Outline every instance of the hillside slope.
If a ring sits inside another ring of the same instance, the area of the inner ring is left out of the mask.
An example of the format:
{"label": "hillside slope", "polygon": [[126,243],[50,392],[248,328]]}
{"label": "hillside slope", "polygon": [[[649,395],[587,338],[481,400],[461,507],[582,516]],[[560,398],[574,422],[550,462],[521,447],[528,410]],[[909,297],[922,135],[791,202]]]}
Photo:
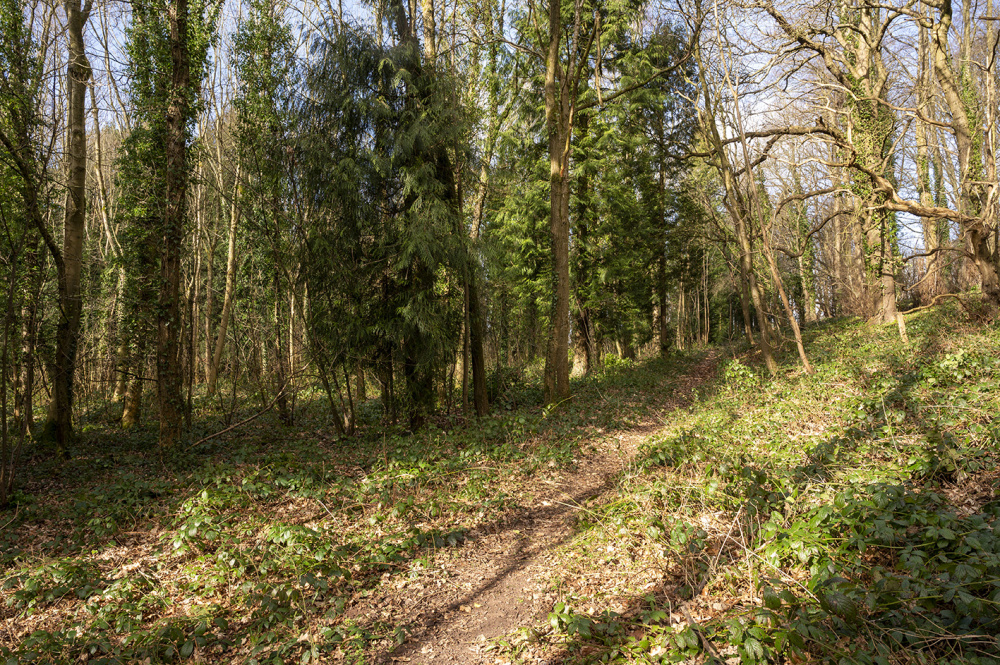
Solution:
{"label": "hillside slope", "polygon": [[1000,423],[1000,332],[953,304],[907,316],[908,344],[895,329],[841,319],[807,330],[807,348],[817,373],[805,376],[789,354],[776,377],[766,377],[751,354],[717,348],[634,364],[610,359],[604,372],[575,383],[573,400],[545,409],[533,381],[513,381],[482,423],[446,417],[417,434],[377,430],[346,440],[332,436],[321,398],[305,406],[295,428],[261,422],[162,460],[148,431],[126,434],[95,422],[72,463],[35,456],[26,469],[16,506],[0,514],[0,662],[424,663],[731,662],[988,663],[1000,652],[1000,503],[997,496]]}
{"label": "hillside slope", "polygon": [[605,541],[642,555],[664,570],[663,584],[632,602],[625,616],[587,613],[589,599],[570,599],[553,615],[553,625],[566,641],[567,660],[679,661],[689,657],[751,663],[809,660],[852,663],[995,662],[1000,653],[1000,471],[1000,336],[996,325],[984,326],[956,304],[907,316],[907,345],[895,326],[875,327],[856,321],[827,322],[807,332],[807,348],[817,372],[810,377],[795,369],[790,356],[777,377],[769,379],[746,357],[733,357],[721,367],[719,381],[691,408],[671,414],[663,429],[646,443],[633,475],[623,480],[617,500],[595,507],[581,523],[580,551],[596,552]]}

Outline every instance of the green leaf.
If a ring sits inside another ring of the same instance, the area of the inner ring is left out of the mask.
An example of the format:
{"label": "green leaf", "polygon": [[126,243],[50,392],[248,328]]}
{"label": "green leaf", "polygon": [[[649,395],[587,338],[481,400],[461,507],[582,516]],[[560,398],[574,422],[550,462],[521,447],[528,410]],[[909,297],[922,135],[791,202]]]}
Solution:
{"label": "green leaf", "polygon": [[765,586],[763,590],[763,601],[765,606],[770,609],[775,610],[780,609],[782,602],[780,597],[777,592],[775,592],[773,588],[769,586]]}
{"label": "green leaf", "polygon": [[743,645],[746,652],[754,661],[762,660],[764,656],[764,647],[756,638],[749,638]]}

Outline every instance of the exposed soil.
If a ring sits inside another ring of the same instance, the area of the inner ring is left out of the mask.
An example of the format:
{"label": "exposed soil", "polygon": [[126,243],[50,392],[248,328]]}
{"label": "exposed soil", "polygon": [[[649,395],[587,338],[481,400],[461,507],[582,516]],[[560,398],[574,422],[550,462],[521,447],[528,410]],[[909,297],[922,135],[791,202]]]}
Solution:
{"label": "exposed soil", "polygon": [[[347,617],[365,625],[384,619],[409,617],[406,639],[395,650],[377,655],[377,662],[438,663],[484,663],[507,662],[495,654],[496,640],[523,630],[543,632],[547,629],[547,617],[561,593],[552,583],[565,572],[566,563],[559,550],[573,538],[576,513],[615,495],[620,478],[632,463],[642,442],[661,428],[659,422],[650,419],[627,431],[611,432],[584,443],[589,452],[571,469],[551,470],[550,475],[535,479],[534,501],[515,522],[493,531],[472,531],[463,547],[438,552],[427,569],[411,572],[411,579],[397,581],[393,589],[384,584],[369,597],[357,598],[347,610]],[[661,414],[688,404],[693,390],[707,381],[715,373],[717,358],[713,353],[676,382],[675,389],[658,410]],[[588,570],[587,578],[621,575],[621,570]],[[533,660],[546,664],[552,656],[540,651]],[[613,602],[598,609],[618,610]],[[601,580],[588,580],[599,587]]]}

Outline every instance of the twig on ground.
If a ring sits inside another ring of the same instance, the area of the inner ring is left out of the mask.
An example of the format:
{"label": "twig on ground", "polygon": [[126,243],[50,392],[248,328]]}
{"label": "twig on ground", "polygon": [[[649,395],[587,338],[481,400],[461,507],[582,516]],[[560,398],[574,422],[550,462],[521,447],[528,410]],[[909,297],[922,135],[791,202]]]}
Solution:
{"label": "twig on ground", "polygon": [[192,449],[203,443],[229,432],[251,422],[272,409],[277,402],[284,394],[284,386],[271,402],[263,409],[257,413],[243,420],[215,433],[202,438],[191,445],[188,449]]}

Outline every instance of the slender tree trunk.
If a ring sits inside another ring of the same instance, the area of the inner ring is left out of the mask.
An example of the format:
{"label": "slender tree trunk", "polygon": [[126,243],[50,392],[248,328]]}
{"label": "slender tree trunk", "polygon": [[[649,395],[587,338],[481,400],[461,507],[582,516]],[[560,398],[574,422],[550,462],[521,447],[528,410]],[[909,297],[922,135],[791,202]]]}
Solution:
{"label": "slender tree trunk", "polygon": [[470,352],[470,302],[469,283],[467,279],[464,290],[464,318],[462,328],[462,403],[463,413],[466,417],[470,414]]}
{"label": "slender tree trunk", "polygon": [[20,398],[15,404],[14,416],[15,426],[29,433],[34,427],[34,400],[36,347],[38,336],[39,306],[42,286],[44,279],[44,259],[40,249],[37,235],[34,240],[30,242],[26,256],[26,265],[28,274],[29,294],[25,299],[21,311],[21,330],[22,358],[18,383]]}
{"label": "slender tree trunk", "polygon": [[[221,315],[217,331],[214,351],[209,369],[207,393],[212,396],[216,390],[218,374],[221,363],[234,300],[236,264],[236,236],[239,218],[239,206],[234,200],[230,213],[225,290]],[[237,181],[239,178],[239,169],[237,169]],[[234,186],[234,195],[237,190]]]}
{"label": "slender tree trunk", "polygon": [[[273,344],[271,349],[274,359],[275,382],[277,393],[276,406],[277,404],[279,418],[284,425],[291,425],[293,420],[288,404],[287,393],[289,378],[287,370],[287,359],[283,345],[282,325],[280,319],[281,285],[277,263],[274,268],[273,282],[274,296],[272,327]],[[346,374],[345,366],[345,377],[348,382],[347,388],[350,392],[349,378]],[[276,255],[275,261],[279,260]]]}
{"label": "slender tree trunk", "polygon": [[812,287],[813,279],[813,273],[804,255],[800,255],[797,259],[800,281],[802,288],[802,315],[803,323],[807,325],[816,321],[816,297]]}
{"label": "slender tree trunk", "polygon": [[805,352],[801,331],[789,299],[786,293],[780,273],[768,238],[769,232],[765,230],[764,237],[764,248],[770,271],[788,319],[793,331],[799,356],[803,366],[807,374],[812,374],[813,370]]}
{"label": "slender tree trunk", "polygon": [[489,406],[486,385],[486,374],[484,346],[484,333],[478,286],[475,279],[470,280],[469,297],[470,346],[473,384],[473,401],[476,414],[481,417],[486,415],[489,411]]}
{"label": "slender tree trunk", "polygon": [[676,327],[675,338],[675,342],[677,349],[682,351],[686,349],[686,340],[685,327],[686,313],[685,286],[683,276],[679,280],[677,290]]}
{"label": "slender tree trunk", "polygon": [[660,355],[664,357],[668,355],[670,346],[670,336],[668,328],[667,305],[667,291],[666,260],[665,253],[661,246],[657,260],[657,288],[659,345]]}
{"label": "slender tree trunk", "polygon": [[[918,116],[916,120],[916,150],[917,190],[921,205],[930,207],[935,205],[930,176],[929,131],[926,123],[921,116],[927,117],[930,112],[931,81],[928,60],[929,43],[926,29],[919,27],[918,56],[917,104]],[[936,218],[922,217],[921,221],[924,241],[924,251],[928,254],[924,259],[926,268],[924,277],[918,289],[922,301],[929,304],[937,294],[942,293],[939,236],[938,230],[939,222]]]}
{"label": "slender tree trunk", "polygon": [[126,313],[127,308],[125,291],[127,280],[126,272],[123,266],[118,270],[117,297],[119,305],[119,314],[117,322],[118,346],[116,364],[116,378],[113,399],[116,403],[124,399],[127,389],[128,382],[129,342],[127,331],[127,317]]}
{"label": "slender tree trunk", "polygon": [[[204,225],[204,186],[199,186],[196,204],[196,230],[193,244],[195,253],[192,280],[193,293],[190,308],[190,377],[190,384],[197,382],[197,377],[201,344],[200,335],[200,307],[202,282],[201,277],[202,259],[203,255],[201,239]],[[204,171],[199,163],[198,182],[203,181]],[[191,390],[189,385],[188,412],[191,412]]]}
{"label": "slender tree trunk", "polygon": [[65,207],[64,236],[58,281],[60,301],[60,314],[56,337],[55,373],[48,422],[59,454],[65,457],[68,453],[67,447],[73,436],[73,405],[77,350],[82,309],[81,285],[86,203],[87,140],[85,114],[87,83],[92,72],[86,56],[83,31],[91,10],[90,0],[81,8],[78,0],[67,0],[66,4],[69,50],[67,72],[68,107],[67,112],[67,150],[68,176]]}
{"label": "slender tree trunk", "polygon": [[562,30],[560,0],[549,0],[549,42],[546,63],[545,86],[545,108],[550,158],[550,228],[555,278],[555,289],[544,375],[545,403],[550,404],[569,398],[570,393],[568,356],[569,334],[569,177],[568,172],[571,133],[569,92],[566,82],[562,80],[559,53]]}
{"label": "slender tree trunk", "polygon": [[[204,319],[204,345],[205,349],[204,360],[204,373],[206,384],[210,379],[214,359],[214,349],[211,331],[212,318],[214,314],[214,262],[216,242],[214,239],[208,246],[206,254],[206,273]],[[209,391],[209,395],[215,394]]]}

